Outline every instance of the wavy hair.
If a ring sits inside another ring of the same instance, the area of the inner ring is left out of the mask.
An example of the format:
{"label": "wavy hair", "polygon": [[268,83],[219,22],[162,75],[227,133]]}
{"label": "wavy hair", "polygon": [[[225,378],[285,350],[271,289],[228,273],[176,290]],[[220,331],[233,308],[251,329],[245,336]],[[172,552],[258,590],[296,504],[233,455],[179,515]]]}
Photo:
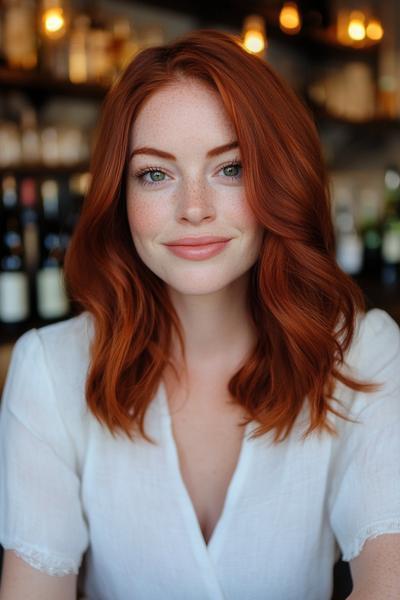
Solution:
{"label": "wavy hair", "polygon": [[248,416],[242,425],[255,419],[259,424],[252,438],[273,430],[275,443],[288,437],[305,402],[309,409],[307,436],[315,429],[338,435],[328,418],[328,412],[352,421],[333,407],[335,387],[338,381],[355,391],[375,391],[378,385],[353,379],[340,370],[356,330],[357,316],[366,310],[362,292],[353,280],[339,268],[336,262],[328,176],[315,123],[296,93],[278,76],[266,61],[244,50],[239,37],[210,29],[201,29],[187,34],[165,45],[149,48],[138,53],[109,91],[103,105],[90,167],[91,183],[65,257],[64,270],[67,291],[77,311],[90,311],[95,327],[85,391],[88,408],[114,436],[119,430],[133,440],[135,427],[148,442],[155,443],[144,431],[144,417],[168,363],[177,372],[170,358],[171,338],[173,327],[184,355],[184,340],[180,322],[162,281],[140,259],[133,243],[128,223],[125,194],[130,132],[140,108],[150,95],[183,77],[196,78],[218,93],[236,131],[242,158],[246,198],[255,216],[264,229],[264,237],[259,258],[251,270],[246,304],[258,332],[257,343],[241,367],[227,383],[233,403],[243,406]]}

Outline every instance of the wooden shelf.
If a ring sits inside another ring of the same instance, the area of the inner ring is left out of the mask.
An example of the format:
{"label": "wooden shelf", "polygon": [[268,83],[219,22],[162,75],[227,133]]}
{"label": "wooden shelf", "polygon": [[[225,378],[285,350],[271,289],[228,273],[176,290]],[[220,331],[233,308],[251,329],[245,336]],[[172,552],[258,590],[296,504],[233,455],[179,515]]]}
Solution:
{"label": "wooden shelf", "polygon": [[27,164],[4,167],[0,167],[0,177],[8,174],[12,174],[18,176],[49,176],[66,175],[74,173],[83,173],[89,171],[89,163],[85,161],[86,162],[81,162],[71,165],[56,165],[52,166],[41,164]]}
{"label": "wooden shelf", "polygon": [[50,96],[55,96],[57,95],[102,100],[107,93],[109,86],[93,83],[74,84],[69,81],[59,80],[48,74],[44,74],[37,71],[26,71],[9,69],[5,67],[0,67],[0,85],[3,90],[13,90],[18,89],[41,95]]}
{"label": "wooden shelf", "polygon": [[400,129],[400,118],[376,117],[370,119],[358,120],[351,119],[330,113],[323,107],[315,103],[310,97],[305,95],[305,99],[307,104],[317,120],[323,123],[327,123],[333,125],[347,126],[365,131],[376,132],[388,132],[392,130],[398,132]]}

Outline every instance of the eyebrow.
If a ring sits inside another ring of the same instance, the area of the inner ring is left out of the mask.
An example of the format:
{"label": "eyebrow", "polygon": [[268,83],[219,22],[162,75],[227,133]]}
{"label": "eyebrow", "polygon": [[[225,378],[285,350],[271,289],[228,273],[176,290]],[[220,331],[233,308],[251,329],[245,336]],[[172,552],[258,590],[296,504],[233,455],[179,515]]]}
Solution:
{"label": "eyebrow", "polygon": [[[172,154],[165,151],[145,146],[133,150],[130,156],[129,160],[131,160],[134,155],[143,154],[148,155],[152,155],[167,159],[168,160],[176,160],[176,157]],[[235,148],[239,147],[238,141],[236,140],[226,144],[216,147],[208,151],[206,155],[207,158],[211,158]]]}

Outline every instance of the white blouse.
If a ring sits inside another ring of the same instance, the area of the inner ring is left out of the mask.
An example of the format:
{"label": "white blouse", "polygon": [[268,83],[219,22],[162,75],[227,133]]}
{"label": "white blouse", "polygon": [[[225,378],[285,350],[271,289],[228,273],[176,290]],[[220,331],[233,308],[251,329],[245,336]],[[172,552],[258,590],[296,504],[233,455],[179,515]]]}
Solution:
{"label": "white blouse", "polygon": [[86,408],[84,393],[93,323],[90,313],[23,333],[14,347],[2,400],[0,420],[0,543],[7,549],[13,549],[30,565],[55,576],[79,571],[79,592],[89,600],[266,600],[330,600],[333,586],[333,565],[341,554],[346,562],[359,554],[366,539],[385,533],[400,533],[400,328],[386,312],[375,308],[358,320],[357,333],[346,359],[356,377],[374,378],[385,383],[384,390],[374,394],[356,393],[338,383],[335,396],[344,403],[335,407],[360,421],[358,425],[330,415],[339,437],[314,433],[303,442],[300,438],[307,425],[308,409],[306,403],[288,440],[275,445],[271,433],[251,441],[247,436],[258,423],[252,422],[247,426],[238,462],[229,486],[223,510],[208,545],[204,541],[193,506],[182,479],[164,387],[161,383],[145,417],[145,429],[158,445],[151,445],[140,437],[134,442],[119,434],[115,439]]}

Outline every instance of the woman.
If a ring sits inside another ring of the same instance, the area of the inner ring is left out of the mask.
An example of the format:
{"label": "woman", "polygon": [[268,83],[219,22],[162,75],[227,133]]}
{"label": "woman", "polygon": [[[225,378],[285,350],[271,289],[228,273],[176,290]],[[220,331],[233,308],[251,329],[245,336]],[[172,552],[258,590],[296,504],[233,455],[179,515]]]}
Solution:
{"label": "woman", "polygon": [[[393,566],[400,539],[400,488],[399,327],[384,310],[365,312],[361,291],[336,265],[327,176],[314,123],[296,96],[265,62],[245,52],[236,37],[212,30],[200,30],[162,47],[146,49],[134,59],[106,99],[91,168],[92,182],[64,264],[68,290],[81,312],[70,320],[26,332],[15,346],[2,402],[1,543],[6,549],[1,600],[23,598],[71,600],[78,591],[91,600],[223,600],[329,600],[332,590],[332,568],[339,555],[350,561],[356,583],[352,597],[377,598],[393,598],[398,591],[398,566]],[[367,576],[381,572],[373,587]]]}

